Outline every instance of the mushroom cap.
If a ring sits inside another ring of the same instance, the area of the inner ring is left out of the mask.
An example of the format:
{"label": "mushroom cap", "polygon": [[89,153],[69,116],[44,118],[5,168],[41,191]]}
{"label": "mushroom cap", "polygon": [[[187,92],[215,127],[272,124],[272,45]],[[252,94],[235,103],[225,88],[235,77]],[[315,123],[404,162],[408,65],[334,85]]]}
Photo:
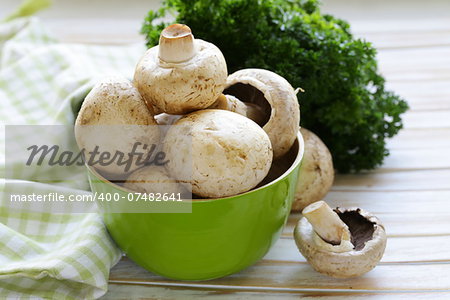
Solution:
{"label": "mushroom cap", "polygon": [[270,168],[272,160],[272,149],[269,138],[265,132],[253,121],[236,113],[223,110],[209,109],[191,113],[178,120],[169,130],[164,141],[164,151],[168,160],[167,168],[173,177],[192,185],[192,191],[199,196],[209,198],[225,197],[245,192],[256,186],[267,174]]}
{"label": "mushroom cap", "polygon": [[141,193],[162,193],[160,194],[168,193],[170,194],[175,193],[179,193],[182,187],[176,180],[170,177],[167,171],[164,166],[151,165],[138,169],[131,173],[124,184],[124,187],[133,191]]}
{"label": "mushroom cap", "polygon": [[[242,101],[261,105],[267,114],[267,121],[263,126],[271,141],[275,159],[280,157],[288,151],[295,141],[299,129],[300,113],[296,92],[286,79],[271,71],[260,69],[242,69],[228,76],[225,93],[235,96]],[[254,88],[253,90],[249,86]]]}
{"label": "mushroom cap", "polygon": [[312,132],[302,127],[300,130],[304,139],[305,145],[305,152],[300,169],[299,174],[298,182],[292,207],[292,211],[300,211],[308,205],[324,198],[332,186],[334,179],[334,170],[332,158],[329,150],[319,137]]}
{"label": "mushroom cap", "polygon": [[359,276],[373,269],[381,259],[384,253],[386,245],[386,235],[385,230],[379,219],[368,212],[358,208],[351,208],[346,210],[338,209],[335,210],[341,218],[348,226],[352,236],[351,242],[355,246],[353,250],[344,252],[333,252],[332,249],[340,246],[334,246],[325,242],[317,235],[312,226],[305,217],[302,217],[294,230],[294,237],[298,248],[302,254],[316,271],[337,278],[347,278]]}
{"label": "mushroom cap", "polygon": [[[86,154],[98,147],[98,152],[108,152],[112,155],[118,151],[126,154],[132,150],[134,145],[138,142],[149,145],[159,143],[160,132],[158,126],[151,126],[157,124],[151,112],[137,90],[130,81],[123,77],[119,76],[110,76],[104,78],[96,84],[86,97],[78,114],[75,124],[75,137],[80,148],[84,148]],[[125,174],[137,168],[136,161],[133,161],[130,168],[126,170],[126,165],[119,165],[116,163],[111,163],[103,166],[99,164],[95,165],[96,169],[110,175],[117,174]]]}
{"label": "mushroom cap", "polygon": [[184,114],[197,110],[206,108],[213,104],[221,94],[225,86],[227,75],[227,69],[225,59],[222,53],[215,45],[199,39],[195,39],[194,42],[197,49],[197,54],[187,61],[176,63],[171,63],[161,60],[158,55],[159,51],[159,46],[153,47],[147,51],[138,63],[134,75],[134,81],[138,89],[149,106],[154,106],[157,111],[172,114]]}

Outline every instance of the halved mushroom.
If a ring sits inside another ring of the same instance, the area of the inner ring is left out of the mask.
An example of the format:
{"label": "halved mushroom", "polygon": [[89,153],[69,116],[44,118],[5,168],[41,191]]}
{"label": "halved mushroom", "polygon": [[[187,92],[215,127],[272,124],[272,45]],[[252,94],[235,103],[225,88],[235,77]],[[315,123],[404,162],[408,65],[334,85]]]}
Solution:
{"label": "halved mushroom", "polygon": [[199,39],[194,38],[188,25],[174,24],[167,27],[161,32],[159,46],[153,47],[147,51],[138,63],[135,72],[134,81],[141,94],[150,107],[154,107],[157,112],[164,112],[170,114],[184,114],[211,106],[222,92],[225,86],[227,75],[226,63],[222,53],[215,45]]}
{"label": "halved mushroom", "polygon": [[104,78],[96,84],[86,97],[78,114],[75,124],[75,137],[80,148],[85,149],[86,161],[90,160],[90,153],[102,153],[110,163],[98,163],[94,165],[96,169],[105,173],[105,175],[126,174],[138,168],[138,156],[134,157],[128,162],[120,165],[119,160],[122,156],[122,162],[126,161],[133,150],[143,150],[138,148],[145,145],[159,144],[160,132],[154,117],[137,90],[128,79],[120,76],[110,76]]}
{"label": "halved mushroom", "polygon": [[319,201],[304,208],[302,217],[294,230],[294,236],[298,249],[316,271],[336,278],[346,278],[359,276],[373,269],[382,258],[386,245],[386,235],[385,230],[378,218],[368,212],[358,208],[343,209],[337,208],[333,212],[325,202]]}
{"label": "halved mushroom", "polygon": [[251,103],[259,107],[264,115],[258,117],[258,123],[268,135],[271,141],[274,153],[274,159],[278,158],[285,154],[293,144],[296,138],[299,129],[300,115],[299,105],[296,96],[296,92],[287,80],[277,74],[267,70],[259,69],[244,69],[231,74],[228,78],[224,94],[228,94],[234,96],[245,103]]}
{"label": "halved mushroom", "polygon": [[329,150],[319,137],[312,132],[302,127],[300,130],[304,139],[305,147],[305,152],[300,169],[300,174],[292,207],[292,211],[300,211],[305,207],[310,204],[323,199],[331,188],[334,180],[334,170],[332,158]]}
{"label": "halved mushroom", "polygon": [[256,186],[267,174],[270,168],[272,160],[272,148],[268,135],[255,122],[241,115],[224,110],[207,109],[194,112],[179,119],[169,130],[164,141],[164,151],[168,160],[167,168],[172,177],[192,185],[192,191],[199,196],[210,198],[225,197],[245,192]]}

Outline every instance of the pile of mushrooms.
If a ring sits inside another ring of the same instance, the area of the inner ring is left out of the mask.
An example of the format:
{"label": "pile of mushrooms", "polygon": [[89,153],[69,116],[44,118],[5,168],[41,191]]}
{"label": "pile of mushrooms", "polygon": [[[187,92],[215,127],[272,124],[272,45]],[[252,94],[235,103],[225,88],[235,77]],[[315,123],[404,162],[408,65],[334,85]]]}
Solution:
{"label": "pile of mushrooms", "polygon": [[295,90],[284,78],[270,71],[259,69],[244,69],[229,75],[223,54],[215,45],[199,39],[195,39],[189,27],[181,24],[172,24],[161,32],[159,45],[149,49],[137,63],[133,81],[118,77],[106,78],[97,84],[85,99],[76,121],[75,131],[77,142],[81,148],[92,149],[98,142],[98,132],[92,129],[87,130],[84,125],[175,125],[166,130],[150,130],[146,133],[139,130],[113,138],[113,145],[104,138],[100,138],[104,148],[125,151],[135,142],[146,144],[158,144],[161,138],[167,164],[163,167],[134,165],[127,171],[115,166],[106,166],[98,171],[108,174],[124,174],[127,178],[124,187],[141,192],[159,192],[173,182],[192,187],[192,192],[199,197],[208,198],[227,197],[248,191],[257,186],[268,174],[274,160],[282,158],[293,145],[299,129],[300,113]]}
{"label": "pile of mushrooms", "polygon": [[[240,70],[228,76],[226,62],[220,50],[212,44],[194,37],[187,25],[175,24],[166,28],[161,32],[159,45],[148,50],[137,64],[133,82],[119,76],[106,77],[95,85],[84,101],[75,123],[75,135],[78,145],[88,153],[97,147],[104,151],[129,153],[136,143],[143,145],[158,145],[166,155],[166,165],[141,165],[133,161],[126,167],[115,164],[97,166],[97,171],[111,178],[124,176],[123,188],[142,193],[158,193],[180,191],[192,188],[192,193],[201,198],[214,198],[231,196],[248,191],[279,174],[279,170],[269,173],[286,163],[287,159],[283,159],[294,144],[299,129],[300,113],[295,90],[284,78],[270,71],[259,69],[248,69]],[[382,257],[386,244],[386,236],[383,226],[376,217],[361,209],[333,210],[323,201],[314,202],[325,196],[333,181],[334,171],[329,151],[319,138],[309,131],[302,129],[306,144],[306,154],[301,171],[294,209],[303,209],[303,215],[294,231],[295,240],[300,251],[317,271],[336,277],[351,277],[360,275],[372,269]],[[166,129],[159,125],[173,125]]]}

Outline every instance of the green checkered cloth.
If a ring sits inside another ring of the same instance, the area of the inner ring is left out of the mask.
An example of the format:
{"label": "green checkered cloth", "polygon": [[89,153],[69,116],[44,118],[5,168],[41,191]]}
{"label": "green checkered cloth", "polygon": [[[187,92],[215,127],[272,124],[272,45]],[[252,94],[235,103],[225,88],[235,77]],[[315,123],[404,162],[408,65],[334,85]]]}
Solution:
{"label": "green checkered cloth", "polygon": [[[63,124],[73,124],[76,111],[81,102],[98,78],[107,74],[118,73],[130,78],[133,73],[135,64],[145,49],[143,44],[122,46],[108,46],[69,44],[59,43],[47,33],[40,22],[34,18],[21,18],[0,24],[0,127],[0,172],[5,175],[5,125],[14,124],[40,125]],[[101,297],[106,291],[110,268],[120,260],[121,254],[109,237],[98,213],[74,213],[68,204],[66,213],[51,213],[51,207],[42,206],[42,211],[30,211],[25,208],[11,208],[4,193],[0,193],[0,299],[91,299]],[[79,194],[88,193],[89,188],[85,172],[71,174],[71,180],[55,185],[38,182],[24,174],[16,179],[0,179],[0,192],[4,191],[6,182],[9,189],[19,191],[24,194],[51,192],[63,194]]]}

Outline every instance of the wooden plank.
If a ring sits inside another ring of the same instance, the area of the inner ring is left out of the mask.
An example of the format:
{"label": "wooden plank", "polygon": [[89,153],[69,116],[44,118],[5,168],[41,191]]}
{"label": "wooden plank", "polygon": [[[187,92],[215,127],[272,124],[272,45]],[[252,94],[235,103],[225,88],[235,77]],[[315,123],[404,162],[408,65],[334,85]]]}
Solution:
{"label": "wooden plank", "polygon": [[[92,18],[84,17],[83,22],[78,18],[68,18],[62,19],[57,17],[47,18],[46,23],[52,33],[64,42],[107,44],[118,44],[139,42],[144,39],[139,33],[147,8],[140,16],[133,19],[123,18],[115,19],[110,16],[103,18]],[[357,32],[355,29],[355,36],[371,42],[378,50],[404,49],[413,48],[416,46],[423,47],[450,46],[450,30],[446,31],[431,30],[418,32],[411,31],[383,32]],[[117,31],[111,31],[111,27],[117,29]],[[95,27],[95,31],[89,30]]]}
{"label": "wooden plank", "polygon": [[450,46],[443,47],[437,47],[415,48],[395,50],[380,50],[377,55],[381,72],[385,75],[388,82],[399,81],[403,81],[407,80],[419,83],[423,83],[423,81],[448,80],[450,76]]}
{"label": "wooden plank", "polygon": [[[409,106],[411,111],[421,111],[426,110],[430,111],[443,110],[450,110],[450,102],[448,96],[444,95],[439,92],[435,95],[431,92],[427,95],[422,95],[418,94],[416,95],[399,92],[394,88],[388,88],[388,90],[393,91],[403,98],[407,102]],[[450,86],[450,79],[448,83]]]}
{"label": "wooden plank", "polygon": [[[450,169],[450,147],[446,148],[437,148],[415,149],[392,149],[389,156],[385,158],[383,165],[379,168],[375,172],[384,172],[401,171],[410,170],[433,169]],[[446,138],[450,139],[450,137]]]}
{"label": "wooden plank", "polygon": [[402,129],[395,137],[386,140],[388,149],[392,150],[397,149],[403,150],[412,149],[410,150],[417,149],[440,148],[444,149],[450,147],[450,128],[423,128],[421,129]]}
{"label": "wooden plank", "polygon": [[[381,213],[377,215],[385,226],[388,237],[403,237],[426,236],[446,236],[446,238],[450,238],[450,214],[443,213],[438,215],[417,213],[411,214],[403,213],[399,214]],[[294,214],[288,221],[281,236],[291,238],[295,226],[300,216]]]}
{"label": "wooden plank", "polygon": [[[132,0],[133,5],[128,5],[116,0],[106,5],[101,1],[94,2],[85,0],[81,0],[81,4],[76,5],[68,1],[57,1],[52,8],[40,13],[53,32],[64,41],[77,42],[112,43],[134,42],[142,40],[138,33],[144,16],[149,9],[156,9],[159,5],[159,1]],[[448,44],[450,29],[446,18],[437,19],[435,13],[431,19],[423,18],[423,10],[419,11],[421,18],[405,19],[399,20],[398,14],[382,21],[376,20],[361,20],[362,15],[367,16],[367,6],[370,5],[372,11],[375,4],[364,1],[357,1],[351,5],[352,9],[341,11],[337,8],[347,7],[348,3],[344,5],[340,3],[331,8],[331,13],[344,17],[352,23],[352,30],[357,36],[373,42],[377,47],[382,48],[424,46]],[[0,13],[10,11],[18,4],[12,0],[7,0],[6,4],[3,4],[4,8]],[[405,5],[413,10],[418,10],[408,3],[401,6],[401,12],[405,13]],[[385,6],[378,4],[379,10],[385,11]],[[391,1],[388,5],[391,9],[393,5]],[[103,11],[99,16],[98,11]],[[439,6],[443,5],[441,0]],[[349,15],[349,11],[354,13]]]}
{"label": "wooden plank", "polygon": [[[394,89],[406,97],[415,97],[423,101],[427,101],[422,98],[427,98],[446,97],[447,102],[450,102],[450,98],[447,96],[450,91],[450,74],[448,78],[443,78],[432,80],[426,80],[422,81],[405,79],[401,80],[396,80],[388,81],[386,85],[388,89]],[[449,49],[449,56],[450,54],[450,47]]]}
{"label": "wooden plank", "polygon": [[[373,20],[353,20],[351,23],[352,27],[352,31],[357,37],[365,39],[373,43],[378,49],[393,49],[418,48],[435,46],[450,45],[450,21],[448,14],[439,18],[435,12],[433,17],[424,17],[422,13],[416,12],[421,16],[417,18],[409,16],[409,18],[401,18],[398,14],[392,15],[392,19],[384,18],[381,23],[379,19]],[[399,4],[402,12],[405,12],[405,7],[411,7],[411,2]],[[392,11],[392,1],[385,4],[382,14],[386,14],[385,7],[389,6]],[[435,5],[435,9],[438,7],[442,7],[449,4],[441,2]],[[368,6],[363,0],[363,6]],[[430,7],[433,5],[430,2]]]}
{"label": "wooden plank", "polygon": [[410,110],[450,110],[450,78],[446,79],[427,81],[422,82],[400,81],[387,82],[386,88],[395,92],[406,100],[410,106]]}
{"label": "wooden plank", "polygon": [[[132,0],[133,5],[128,5],[117,0],[111,1],[106,5],[101,1],[95,1],[79,0],[76,5],[69,1],[60,1],[54,3],[53,7],[40,14],[50,28],[58,37],[67,42],[118,43],[137,42],[143,39],[138,33],[143,19],[149,9],[155,9],[160,5],[159,1]],[[371,41],[380,49],[396,47],[421,47],[433,45],[448,45],[450,40],[449,18],[437,18],[435,14],[427,20],[423,15],[423,10],[419,10],[409,3],[402,5],[400,11],[404,14],[406,5],[422,18],[406,19],[391,15],[391,18],[385,18],[382,23],[378,20],[369,20],[365,17],[361,21],[361,16],[367,16],[367,6],[371,6],[371,12],[376,4],[366,1],[356,1],[350,10],[339,11],[343,7],[347,7],[348,3],[344,4],[334,5],[330,12],[346,19],[352,23],[352,30],[356,36]],[[12,10],[17,6],[17,1],[7,0],[2,5],[1,16]],[[385,6],[378,4],[381,13],[385,14]],[[393,3],[389,1],[388,6],[392,9]],[[439,1],[440,8],[445,3]],[[427,12],[431,6],[427,6]],[[102,10],[102,14],[97,13]]]}
{"label": "wooden plank", "polygon": [[[392,191],[388,192],[382,191],[332,191],[328,193],[324,200],[332,207],[360,207],[375,214],[384,224],[389,237],[426,236],[442,236],[450,234],[450,190],[442,191]],[[292,231],[301,215],[299,213],[290,215],[286,226],[283,233],[283,237],[292,237]]]}
{"label": "wooden plank", "polygon": [[404,291],[413,291],[417,292],[436,291],[446,292],[450,290],[450,264],[424,264],[420,265],[408,264],[381,264],[370,272],[361,277],[348,279],[335,279],[317,273],[307,264],[297,264],[278,262],[266,262],[262,261],[236,274],[222,278],[203,282],[175,281],[164,278],[151,273],[137,266],[129,260],[123,260],[111,270],[110,283],[116,284],[120,283],[131,284],[187,288],[202,288],[218,290],[229,289],[271,291],[301,292],[306,291],[340,292],[350,290],[357,292]]}
{"label": "wooden plank", "polygon": [[246,291],[229,289],[223,290],[213,290],[197,288],[183,288],[117,284],[110,284],[108,293],[100,299],[107,300],[149,299],[168,300],[178,299],[189,300],[207,299],[224,300],[232,299],[237,300],[279,299],[280,298],[288,300],[306,299],[315,299],[328,300],[332,299],[339,300],[392,299],[424,299],[437,300],[450,298],[450,292],[434,292],[420,293],[414,292],[388,293],[353,293],[349,290],[348,292],[323,292],[319,290],[314,292],[282,292],[266,291],[262,292],[254,291]]}
{"label": "wooden plank", "polygon": [[[365,18],[362,20],[353,20],[351,23],[353,27],[353,31],[355,34],[386,33],[384,34],[395,33],[414,32],[425,33],[435,31],[450,31],[450,19],[448,16],[439,18],[435,14],[430,17],[423,17],[423,12],[422,8],[417,11],[422,17],[421,19],[406,18],[399,20],[397,13],[393,19],[386,19],[381,22],[378,18],[374,20],[369,20]],[[405,11],[405,7],[404,3],[412,4],[410,0],[405,0],[404,2],[400,1],[396,2],[400,10],[404,12]],[[448,1],[444,0],[439,2],[440,8],[444,5],[448,5]],[[360,0],[353,0],[363,5],[369,5]],[[385,4],[393,5],[392,1],[386,0]],[[342,0],[336,0],[342,7]],[[416,9],[422,6],[417,4]],[[386,5],[382,8],[386,11]],[[376,3],[380,3],[383,1],[379,1]],[[436,6],[436,1],[433,2]],[[348,4],[348,0],[345,0]],[[410,6],[409,8],[415,8]]]}
{"label": "wooden plank", "polygon": [[425,111],[408,111],[402,115],[403,121],[404,129],[435,129],[433,128],[442,129],[450,129],[450,108],[449,110]]}
{"label": "wooden plank", "polygon": [[398,135],[391,139],[387,139],[387,147],[390,153],[384,160],[383,165],[372,172],[385,172],[428,169],[441,169],[450,168],[450,128],[424,128],[422,129],[405,129],[400,131]]}
{"label": "wooden plank", "polygon": [[[140,17],[133,19],[114,19],[110,18],[96,19],[86,18],[82,21],[86,22],[80,26],[80,19],[65,19],[55,18],[47,19],[46,21],[51,31],[58,37],[65,42],[74,42],[104,44],[113,44],[130,43],[142,41],[142,37],[139,32],[145,12]],[[386,33],[387,32],[357,32],[355,36],[371,42],[377,48],[381,50],[389,49],[410,48],[417,47],[450,46],[450,30],[446,31],[431,31],[416,32],[412,31],[406,32],[402,31]],[[117,31],[110,31],[111,27],[119,30]],[[95,27],[95,32],[89,29]],[[116,26],[118,21],[121,26]],[[67,26],[65,30],[62,25]]]}
{"label": "wooden plank", "polygon": [[[84,18],[84,24],[80,22],[79,18],[75,19],[66,18],[62,19],[57,17],[45,19],[49,29],[60,39],[65,42],[105,44],[117,44],[139,42],[144,39],[139,33],[144,17],[146,10],[140,16],[133,19],[115,19],[110,16],[101,19],[97,18]],[[386,33],[387,32],[356,32],[355,36],[371,42],[378,50],[405,49],[417,47],[441,47],[450,46],[450,30],[446,31],[436,31],[431,30],[427,31],[417,32],[412,31],[408,32],[403,31]],[[111,28],[119,29],[111,32]],[[96,31],[88,30],[94,27]],[[118,21],[121,26],[116,26]],[[62,25],[67,26],[65,30]]]}
{"label": "wooden plank", "polygon": [[144,19],[145,11],[142,11],[142,16],[135,19],[117,18],[119,19],[107,18],[85,18],[63,19],[57,18],[47,19],[46,23],[52,33],[62,41],[66,43],[102,44],[107,45],[119,44],[140,43],[144,43],[144,38],[139,32]]}
{"label": "wooden plank", "polygon": [[450,30],[444,30],[426,31],[417,32],[411,31],[393,31],[389,33],[384,32],[360,33],[355,34],[356,37],[364,39],[373,43],[378,49],[396,49],[437,46],[450,46]]}
{"label": "wooden plank", "polygon": [[[448,80],[450,72],[450,66],[446,65],[430,65],[422,67],[415,62],[417,68],[404,71],[399,67],[386,67],[387,63],[383,62],[383,60],[379,59],[380,73],[384,76],[388,83],[391,83],[407,81],[414,83],[420,84],[424,82],[438,80]],[[384,51],[379,53],[385,53]]]}
{"label": "wooden plank", "polygon": [[433,128],[450,128],[450,110],[442,110],[440,111],[409,111],[403,116],[404,122],[404,128],[412,129]]}
{"label": "wooden plank", "polygon": [[[392,264],[405,263],[420,264],[433,263],[450,263],[450,251],[448,251],[450,244],[450,235],[444,236],[395,237],[389,237],[385,253],[380,264]],[[305,259],[299,252],[291,235],[288,237],[279,239],[263,260],[266,261],[293,263],[307,263]]]}
{"label": "wooden plank", "polygon": [[[116,43],[140,42],[142,38],[138,33],[143,19],[147,11],[159,7],[159,1],[132,0],[133,5],[126,5],[116,0],[106,5],[101,1],[94,2],[85,0],[81,0],[82,4],[75,5],[69,1],[57,1],[52,8],[40,13],[52,32],[61,39],[67,42]],[[368,1],[358,1],[360,11],[357,13],[353,4],[351,10],[357,14],[345,18],[352,22],[352,30],[356,36],[371,41],[380,49],[396,47],[403,47],[439,45],[448,45],[450,38],[449,20],[444,18],[440,19],[435,18],[425,19],[421,10],[422,19],[400,20],[397,16],[391,20],[385,18],[382,23],[377,20],[359,20],[362,14],[367,11]],[[0,14],[5,14],[18,5],[14,0],[7,0]],[[334,7],[331,13],[336,14],[336,7],[344,7],[341,3]],[[347,15],[348,8],[343,15]],[[102,14],[95,13],[101,10]],[[369,3],[372,8],[374,3]],[[388,7],[393,7],[391,2]],[[408,2],[408,7],[412,6]],[[340,11],[338,15],[342,15]]]}
{"label": "wooden plank", "polygon": [[450,190],[442,191],[424,190],[426,191],[392,191],[388,193],[381,191],[354,191],[350,192],[342,191],[332,191],[326,195],[324,200],[332,207],[361,207],[377,215],[382,214],[405,214],[405,215],[421,213],[431,215],[450,214]]}
{"label": "wooden plank", "polygon": [[450,169],[445,169],[443,170],[426,170],[414,171],[375,173],[347,174],[346,175],[338,174],[335,179],[334,185],[332,188],[333,191],[382,191],[386,192],[391,191],[410,191],[433,190],[450,190]]}

